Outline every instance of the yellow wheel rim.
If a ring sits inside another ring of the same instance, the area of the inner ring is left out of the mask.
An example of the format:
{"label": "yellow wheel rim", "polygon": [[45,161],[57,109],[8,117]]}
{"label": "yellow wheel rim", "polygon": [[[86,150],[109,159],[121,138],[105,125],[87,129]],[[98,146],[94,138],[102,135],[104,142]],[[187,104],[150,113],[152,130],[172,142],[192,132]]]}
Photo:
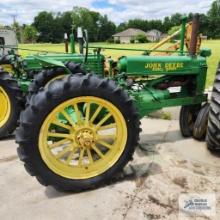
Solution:
{"label": "yellow wheel rim", "polygon": [[[103,173],[113,166],[118,160],[122,154],[125,148],[127,140],[127,128],[125,120],[121,112],[113,104],[106,100],[91,96],[84,96],[82,97],[77,97],[60,104],[48,115],[41,128],[39,138],[39,148],[42,159],[53,172],[61,176],[71,179],[84,179],[97,176]],[[71,109],[75,116],[71,115],[67,109]]]}
{"label": "yellow wheel rim", "polygon": [[11,111],[11,107],[10,100],[7,94],[3,88],[1,86],[0,89],[0,128],[5,125],[8,120],[10,116]]}

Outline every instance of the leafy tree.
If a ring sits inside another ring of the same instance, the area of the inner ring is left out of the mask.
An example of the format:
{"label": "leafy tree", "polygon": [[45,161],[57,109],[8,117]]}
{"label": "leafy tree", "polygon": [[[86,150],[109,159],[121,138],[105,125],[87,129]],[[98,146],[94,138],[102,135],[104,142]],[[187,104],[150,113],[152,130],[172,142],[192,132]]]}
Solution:
{"label": "leafy tree", "polygon": [[220,0],[217,0],[212,3],[211,8],[208,12],[208,20],[209,26],[208,24],[209,29],[208,36],[211,38],[220,38],[220,24],[219,26],[220,22]]}
{"label": "leafy tree", "polygon": [[130,39],[130,43],[134,44],[135,43],[135,39],[131,38],[133,39]]}
{"label": "leafy tree", "polygon": [[179,13],[176,13],[172,15],[170,19],[172,26],[176,26],[180,24],[182,20],[182,17],[183,15]]}
{"label": "leafy tree", "polygon": [[37,36],[37,31],[35,27],[31,25],[26,25],[23,32],[24,32],[24,37],[25,43],[32,43],[36,42]]}
{"label": "leafy tree", "polygon": [[91,41],[95,41],[97,39],[98,29],[98,21],[99,13],[95,12],[92,12],[85,8],[78,7],[74,7],[72,15],[73,26],[76,28],[78,27],[82,27],[83,29],[87,29],[89,34],[90,39]]}
{"label": "leafy tree", "polygon": [[109,38],[115,33],[116,27],[114,23],[108,20],[108,18],[106,15],[104,16],[97,12],[91,11],[85,8],[78,7],[74,7],[72,15],[73,24],[74,28],[81,27],[88,30],[90,41],[103,41]]}
{"label": "leafy tree", "polygon": [[[51,41],[54,43],[58,43],[63,42],[64,38],[65,29],[64,29],[62,21],[62,13],[61,15],[60,13],[56,15],[56,18],[54,15],[54,20],[53,25],[51,29]],[[71,28],[68,30],[71,31]]]}
{"label": "leafy tree", "polygon": [[12,29],[15,31],[18,42],[21,42],[21,35],[22,29],[19,24],[18,22],[14,22],[12,25]]}
{"label": "leafy tree", "polygon": [[128,25],[127,23],[128,28],[136,28],[140,29],[144,31],[148,30],[148,23],[147,25],[148,21],[147,20],[135,19],[131,20],[129,20]]}
{"label": "leafy tree", "polygon": [[101,41],[105,41],[106,39],[110,39],[112,36],[116,31],[116,26],[113,22],[109,21],[107,15],[103,16],[100,16],[99,21],[99,33],[98,40]]}
{"label": "leafy tree", "polygon": [[72,31],[72,24],[73,26],[72,17],[72,12],[70,11],[66,11],[68,12],[63,12],[65,13],[61,14],[60,18],[61,22],[61,26],[62,26],[64,32],[68,34],[70,34]]}
{"label": "leafy tree", "polygon": [[180,28],[180,26],[174,26],[168,31],[168,35],[171,35],[178,31]]}
{"label": "leafy tree", "polygon": [[[168,35],[172,35],[173,34],[179,30],[180,30],[181,26],[174,26],[168,31]],[[180,38],[180,34],[179,34],[175,36],[172,40],[179,39]]]}
{"label": "leafy tree", "polygon": [[135,39],[140,43],[146,43],[147,41],[146,35],[141,33],[140,33],[136,35]]}
{"label": "leafy tree", "polygon": [[172,25],[171,21],[169,17],[165,17],[163,22],[164,32],[168,32],[172,26]]}
{"label": "leafy tree", "polygon": [[117,32],[121,32],[127,29],[128,28],[128,24],[124,22],[122,23],[120,23],[116,29]]}
{"label": "leafy tree", "polygon": [[209,25],[209,21],[207,15],[203,14],[200,14],[200,29],[199,27],[200,33],[201,33],[206,36],[209,36],[209,31],[208,27]]}
{"label": "leafy tree", "polygon": [[148,30],[156,29],[162,32],[164,32],[163,27],[162,21],[160,20],[150,20],[152,21],[148,21]]}
{"label": "leafy tree", "polygon": [[[41,42],[52,42],[54,41],[53,36],[53,34],[55,22],[53,15],[51,12],[42,11],[34,18],[34,22],[33,25],[37,30],[39,33],[38,41]],[[59,31],[58,29],[57,32]]]}

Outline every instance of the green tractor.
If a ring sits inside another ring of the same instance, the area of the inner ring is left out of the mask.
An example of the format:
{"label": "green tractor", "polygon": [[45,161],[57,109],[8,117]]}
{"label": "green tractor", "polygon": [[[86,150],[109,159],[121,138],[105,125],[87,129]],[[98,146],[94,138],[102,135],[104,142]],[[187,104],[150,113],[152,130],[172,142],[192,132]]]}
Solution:
{"label": "green tractor", "polygon": [[[155,50],[161,43],[151,50],[143,50],[144,54],[139,56],[123,56],[116,62],[110,59],[106,62],[104,57],[101,53],[102,47],[89,47],[95,50],[92,54],[85,52],[83,65],[89,65],[89,59],[93,59],[93,67],[98,67],[98,71],[91,68],[92,72],[88,68],[73,74],[54,80],[47,85],[43,85],[28,99],[25,110],[21,114],[19,127],[16,132],[16,141],[19,145],[18,154],[29,174],[36,177],[39,182],[46,186],[50,185],[60,190],[73,191],[79,191],[95,187],[109,182],[116,173],[121,171],[126,164],[131,160],[139,140],[140,126],[140,119],[152,112],[164,107],[177,106],[182,106],[180,116],[180,128],[184,137],[195,135],[198,139],[206,136],[206,128],[208,123],[207,144],[211,150],[220,149],[220,71],[218,70],[212,96],[209,117],[209,124],[207,120],[207,94],[205,94],[205,87],[207,71],[207,65],[206,58],[211,55],[211,51],[207,49],[199,49],[200,44],[198,34],[199,19],[196,14],[191,24],[187,24],[183,18],[179,44],[178,51],[164,51]],[[52,57],[46,57],[37,59],[51,69],[62,68],[69,72],[68,68],[61,62],[56,60]],[[163,51],[165,55],[152,55]],[[186,46],[188,51],[183,50]],[[171,52],[175,53],[169,56]]]}
{"label": "green tractor", "polygon": [[88,36],[86,30],[84,34],[80,28],[78,34],[80,49],[80,55],[75,52],[74,34],[70,34],[71,48],[71,53],[68,53],[68,46],[66,43],[66,53],[50,53],[43,51],[36,51],[39,53],[22,58],[18,55],[18,49],[15,42],[16,42],[12,30],[5,30],[0,31],[0,98],[1,102],[0,117],[0,139],[6,137],[14,131],[18,124],[18,120],[21,112],[25,105],[27,98],[38,91],[42,87],[48,86],[49,83],[56,79],[61,78],[68,74],[83,73],[94,71],[98,74],[103,74],[104,57],[99,53],[88,54]]}

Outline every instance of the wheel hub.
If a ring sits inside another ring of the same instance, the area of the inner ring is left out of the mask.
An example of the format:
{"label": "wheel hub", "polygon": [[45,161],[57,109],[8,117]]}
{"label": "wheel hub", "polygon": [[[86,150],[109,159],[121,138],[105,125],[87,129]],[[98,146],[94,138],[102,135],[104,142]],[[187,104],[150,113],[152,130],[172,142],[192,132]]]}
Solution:
{"label": "wheel hub", "polygon": [[76,140],[79,145],[84,148],[91,148],[92,144],[94,144],[95,140],[95,137],[93,131],[89,129],[83,129],[79,131],[78,131],[76,136]]}

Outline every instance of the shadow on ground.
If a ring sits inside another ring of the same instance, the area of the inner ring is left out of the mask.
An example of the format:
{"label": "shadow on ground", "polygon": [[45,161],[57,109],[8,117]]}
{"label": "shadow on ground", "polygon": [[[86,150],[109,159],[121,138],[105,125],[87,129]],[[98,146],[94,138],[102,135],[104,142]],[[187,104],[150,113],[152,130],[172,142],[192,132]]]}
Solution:
{"label": "shadow on ground", "polygon": [[[137,147],[136,152],[139,158],[140,157],[146,157],[146,163],[138,163],[140,164],[133,163],[131,166],[130,164],[124,168],[124,170],[113,177],[108,185],[108,186],[112,186],[120,182],[127,181],[135,181],[137,186],[137,187],[143,184],[147,177],[151,175],[155,175],[161,173],[162,173],[162,169],[160,165],[152,161],[150,163],[147,159],[148,157],[152,157],[152,155],[159,154],[159,153],[156,149],[156,145],[163,142],[163,140],[161,139],[156,140],[154,136],[163,137],[166,135],[166,132],[162,133],[161,133],[154,135],[141,135],[141,144]],[[45,193],[48,198],[54,198],[71,195],[75,193],[64,192],[60,192],[49,186],[49,187],[46,188]],[[172,141],[174,141],[181,140],[181,138],[177,138]],[[104,187],[107,185],[103,185],[98,188],[100,188]],[[96,188],[92,190],[94,190],[98,189]],[[177,132],[178,131],[173,131],[173,132]],[[172,135],[172,131],[171,134]]]}
{"label": "shadow on ground", "polygon": [[[182,137],[179,130],[174,130],[174,131],[155,133],[157,134],[145,134],[141,135],[140,140],[140,144],[137,148],[135,153],[136,155],[135,160],[130,163],[125,167],[123,171],[114,176],[108,184],[98,187],[102,188],[106,186],[110,187],[114,187],[115,184],[120,183],[124,181],[135,181],[136,187],[140,187],[146,180],[150,176],[159,174],[163,172],[163,170],[160,164],[154,161],[154,156],[159,155],[160,157],[160,153],[158,150],[158,144],[177,142],[186,139]],[[64,196],[73,195],[74,193],[59,192],[51,187],[46,187],[45,193],[48,198],[55,198]],[[220,157],[220,153],[215,153],[213,156]],[[99,188],[94,188],[94,189],[88,191],[95,190]]]}

